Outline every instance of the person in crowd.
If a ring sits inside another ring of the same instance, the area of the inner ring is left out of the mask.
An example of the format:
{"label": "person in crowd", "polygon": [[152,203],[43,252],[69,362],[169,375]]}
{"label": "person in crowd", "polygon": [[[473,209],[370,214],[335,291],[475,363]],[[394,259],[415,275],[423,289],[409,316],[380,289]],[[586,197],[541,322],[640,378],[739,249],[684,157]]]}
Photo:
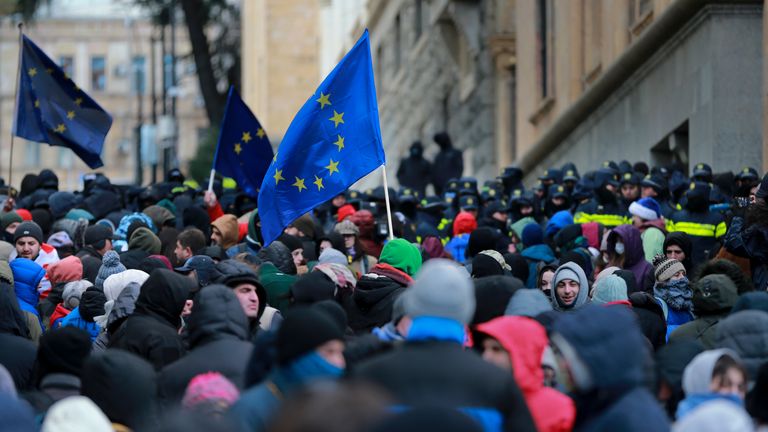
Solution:
{"label": "person in crowd", "polygon": [[570,311],[578,309],[588,303],[589,284],[583,269],[574,262],[568,262],[558,267],[552,278],[550,296],[551,302],[554,310],[561,311]]}
{"label": "person in crowd", "polygon": [[654,273],[656,282],[653,289],[653,294],[661,304],[666,316],[667,328],[667,337],[680,326],[694,319],[693,312],[693,292],[690,287],[685,268],[681,262],[675,259],[668,258],[658,254],[654,261],[655,268]]}
{"label": "person in crowd", "polygon": [[196,287],[190,279],[167,270],[154,270],[141,287],[141,291],[136,301],[134,313],[125,320],[110,338],[108,347],[122,349],[138,355],[148,361],[158,370],[182,357],[186,351],[182,340],[178,333],[181,323],[181,314],[190,292]]}
{"label": "person in crowd", "polygon": [[522,391],[538,431],[571,431],[577,413],[572,400],[556,390],[544,386],[544,376],[541,359],[548,344],[548,340],[545,329],[535,321],[529,318],[505,316],[478,325],[473,339],[477,347],[481,350],[483,359],[513,374],[518,385]]}
{"label": "person in crowd", "polygon": [[[54,247],[43,242],[43,232],[39,225],[31,221],[26,221],[18,225],[14,233],[15,256],[19,258],[25,258],[33,261],[38,264],[45,270],[49,265],[59,261],[58,253]],[[46,297],[51,287],[48,277],[44,275],[44,277],[37,289],[43,298]]]}
{"label": "person in crowd", "polygon": [[652,262],[655,256],[663,253],[663,246],[667,234],[666,227],[666,223],[662,215],[660,205],[652,198],[642,198],[629,204],[629,211],[632,216],[633,225],[640,230],[645,260],[648,262]]}
{"label": "person in crowd", "polygon": [[344,245],[344,251],[349,260],[349,265],[359,277],[369,272],[378,262],[376,258],[368,254],[359,238],[359,229],[351,220],[343,220],[334,226],[334,231],[343,237]]}
{"label": "person in crowd", "polygon": [[174,252],[176,259],[179,263],[184,263],[193,256],[197,255],[206,245],[206,240],[203,232],[196,228],[191,227],[180,232],[176,240]]}
{"label": "person in crowd", "polygon": [[84,237],[84,245],[76,255],[82,261],[84,277],[95,284],[95,279],[102,262],[103,256],[114,248],[112,243],[113,233],[109,227],[101,224],[95,224],[86,229]]}
{"label": "person in crowd", "polygon": [[233,289],[220,285],[211,285],[198,293],[195,297],[195,303],[188,320],[186,330],[188,335],[189,351],[185,356],[166,366],[160,371],[158,379],[158,390],[160,399],[165,406],[177,405],[181,402],[188,384],[194,377],[202,373],[215,371],[221,373],[240,389],[244,388],[244,379],[245,371],[253,346],[250,342],[249,317],[245,312],[237,293],[238,288]]}
{"label": "person in crowd", "polygon": [[231,247],[235,246],[238,242],[239,236],[239,228],[237,218],[233,215],[229,214],[225,214],[211,222],[211,244],[219,246],[225,251]]}
{"label": "person in crowd", "polygon": [[635,227],[631,225],[621,225],[612,230],[608,235],[606,250],[608,257],[607,262],[609,266],[615,266],[632,272],[635,278],[635,286],[638,290],[651,293],[654,284],[653,267],[645,258],[640,231]]}
{"label": "person in crowd", "polygon": [[277,353],[276,364],[263,383],[249,389],[242,393],[240,399],[231,407],[230,414],[244,430],[264,432],[286,397],[317,381],[337,379],[343,374],[346,364],[343,354],[344,348],[344,330],[327,312],[318,308],[299,307],[290,311],[277,331],[275,347]]}
{"label": "person in crowd", "polygon": [[11,261],[10,265],[13,276],[13,285],[16,299],[25,319],[26,327],[29,333],[29,337],[33,342],[37,343],[41,336],[45,327],[38,311],[39,294],[38,289],[45,275],[45,271],[42,266],[29,259],[20,257]]}
{"label": "person in crowd", "polygon": [[686,271],[686,274],[693,274],[696,269],[693,262],[692,253],[692,242],[690,236],[683,232],[670,232],[666,237],[663,246],[663,252],[666,257],[670,259],[674,259],[682,263]]}
{"label": "person in crowd", "polygon": [[[218,264],[216,268],[217,275],[221,275],[215,280],[215,283],[229,287],[235,295],[248,321],[248,339],[250,339],[258,332],[260,320],[269,306],[269,297],[268,292],[264,286],[260,283],[257,275],[245,264],[230,260]],[[289,292],[285,295],[289,296]]]}
{"label": "person in crowd", "polygon": [[694,284],[692,302],[695,319],[680,326],[669,335],[669,342],[692,339],[697,340],[707,349],[715,348],[715,338],[718,325],[723,318],[728,315],[738,298],[737,288],[731,279],[721,274],[713,274],[702,278]]}
{"label": "person in crowd", "polygon": [[472,282],[461,268],[446,260],[434,259],[426,263],[414,282],[403,294],[404,313],[411,319],[405,342],[399,349],[376,356],[352,369],[351,378],[372,382],[390,392],[400,406],[416,406],[426,404],[461,409],[484,426],[495,425],[495,429],[514,430],[535,430],[535,426],[522,393],[511,374],[485,362],[477,355],[461,349],[467,337],[465,327],[473,316],[475,304]]}
{"label": "person in crowd", "polygon": [[520,255],[527,260],[529,267],[528,278],[524,282],[526,287],[532,288],[538,287],[537,280],[539,275],[538,269],[554,262],[556,259],[554,252],[551,247],[544,242],[544,232],[538,224],[533,223],[527,225],[523,228],[521,237],[523,248]]}
{"label": "person in crowd", "polygon": [[709,211],[709,201],[711,190],[710,184],[694,180],[684,194],[684,207],[671,216],[670,232],[684,232],[690,236],[692,244],[692,258],[694,262],[701,263],[714,256],[720,247],[720,240],[725,236],[727,227],[723,215],[718,212]]}
{"label": "person in crowd", "polygon": [[753,201],[748,207],[744,216],[735,216],[731,221],[731,225],[726,234],[724,245],[729,252],[749,259],[752,278],[755,288],[762,291],[768,290],[768,173],[763,178],[753,196]]}
{"label": "person in crowd", "polygon": [[468,247],[470,234],[476,230],[478,226],[475,218],[470,212],[461,211],[456,217],[453,224],[453,236],[449,242],[445,246],[447,251],[458,263],[466,263],[466,252]]}
{"label": "person in crowd", "polygon": [[715,340],[716,348],[726,348],[731,349],[738,354],[749,378],[749,384],[753,384],[758,375],[760,366],[768,360],[768,313],[760,310],[745,310],[732,313],[718,324]]}
{"label": "person in crowd", "polygon": [[421,253],[416,246],[404,239],[395,239],[388,242],[382,251],[379,263],[374,266],[369,273],[361,277],[353,294],[345,300],[343,305],[349,320],[349,326],[357,333],[370,333],[374,328],[382,326],[391,320],[392,312],[392,306],[396,299],[413,281],[413,276],[420,270],[422,263]]}
{"label": "person in crowd", "polygon": [[439,168],[432,171],[432,176],[431,181],[435,189],[436,196],[442,196],[446,185],[449,179],[459,178],[462,176],[464,168],[462,151],[455,148],[449,135],[445,132],[439,132],[433,136],[433,140],[440,148],[434,159],[433,166]]}
{"label": "person in crowd", "polygon": [[728,349],[706,350],[694,357],[684,370],[682,384],[686,397],[679,403],[675,417],[679,421],[699,409],[704,403],[717,399],[727,400],[738,406],[743,406],[747,388],[747,373],[738,354]]}
{"label": "person in crowd", "polygon": [[423,157],[423,144],[419,141],[415,141],[410,147],[408,157],[401,161],[397,171],[397,178],[399,183],[403,186],[413,189],[418,192],[420,198],[425,196],[426,188],[430,183],[432,172],[432,164]]}
{"label": "person in crowd", "polygon": [[640,331],[632,312],[621,306],[598,307],[591,305],[555,320],[550,338],[560,371],[567,377],[563,383],[568,393],[573,399],[577,410],[573,431],[602,431],[617,430],[628,431],[669,430],[668,420],[662,409],[644,385],[644,363],[648,355],[646,343]]}

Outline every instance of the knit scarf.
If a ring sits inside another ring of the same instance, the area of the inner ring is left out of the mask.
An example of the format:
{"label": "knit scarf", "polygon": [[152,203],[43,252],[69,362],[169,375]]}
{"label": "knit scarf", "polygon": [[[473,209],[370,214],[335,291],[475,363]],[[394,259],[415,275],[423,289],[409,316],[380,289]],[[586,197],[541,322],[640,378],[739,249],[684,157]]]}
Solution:
{"label": "knit scarf", "polygon": [[429,340],[448,341],[463,344],[466,339],[466,334],[464,326],[459,322],[452,319],[439,317],[427,316],[421,316],[413,319],[412,323],[407,336],[407,341],[422,341]]}
{"label": "knit scarf", "polygon": [[660,298],[672,309],[679,311],[692,311],[692,291],[689,286],[689,280],[685,277],[674,281],[665,282],[667,283],[657,282],[654,286],[654,295]]}

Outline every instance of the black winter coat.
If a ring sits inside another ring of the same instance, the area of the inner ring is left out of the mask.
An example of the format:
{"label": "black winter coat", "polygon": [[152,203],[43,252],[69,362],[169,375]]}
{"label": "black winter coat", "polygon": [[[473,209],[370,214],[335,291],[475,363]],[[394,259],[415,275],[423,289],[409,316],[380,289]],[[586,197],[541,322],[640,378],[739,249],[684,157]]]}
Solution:
{"label": "black winter coat", "polygon": [[463,172],[463,159],[462,152],[452,147],[447,147],[441,149],[434,158],[433,167],[432,182],[435,188],[437,196],[441,194],[448,180],[461,177]]}
{"label": "black winter coat", "polygon": [[383,326],[392,319],[392,308],[396,298],[407,288],[407,282],[386,276],[375,266],[371,273],[364,275],[357,284],[355,291],[351,296],[344,298],[342,305],[347,313],[349,327],[357,334],[363,334],[370,333],[373,328]]}
{"label": "black winter coat", "polygon": [[420,193],[419,197],[424,197],[426,188],[430,182],[430,178],[432,171],[432,164],[421,156],[416,157],[410,156],[401,161],[397,171],[397,178],[399,183],[403,186],[415,189]]}
{"label": "black winter coat", "polygon": [[108,347],[122,349],[136,354],[150,362],[158,370],[180,358],[185,352],[184,344],[177,331],[181,323],[180,315],[190,292],[195,288],[194,280],[167,270],[158,269],[154,271],[143,285],[136,303],[134,314],[125,321],[110,339]]}
{"label": "black winter coat", "polygon": [[188,322],[189,341],[191,350],[186,356],[163,368],[159,375],[158,388],[162,403],[167,406],[179,403],[190,380],[199,374],[211,371],[219,372],[231,381],[242,390],[244,386],[245,371],[254,345],[248,341],[249,333],[248,320],[233,290],[221,285],[207,286],[196,296],[193,310]]}
{"label": "black winter coat", "polygon": [[734,217],[728,230],[725,239],[725,246],[728,251],[739,256],[749,258],[752,275],[752,279],[756,290],[761,291],[768,290],[768,226],[764,225],[745,227],[744,220],[740,217]]}
{"label": "black winter coat", "polygon": [[408,342],[400,348],[362,363],[351,372],[352,377],[365,380],[380,386],[391,394],[398,404],[409,406],[432,404],[453,408],[471,408],[502,416],[503,430],[528,431],[536,430],[525,400],[512,375],[486,362],[473,352],[465,351],[458,343],[437,341]]}

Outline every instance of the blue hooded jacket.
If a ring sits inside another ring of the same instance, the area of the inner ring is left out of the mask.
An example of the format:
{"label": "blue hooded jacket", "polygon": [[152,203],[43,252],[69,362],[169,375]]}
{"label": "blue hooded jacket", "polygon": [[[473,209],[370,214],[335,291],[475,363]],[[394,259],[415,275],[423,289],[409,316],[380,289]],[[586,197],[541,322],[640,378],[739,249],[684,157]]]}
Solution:
{"label": "blue hooded jacket", "polygon": [[568,210],[563,210],[555,213],[547,223],[545,230],[545,236],[548,238],[554,236],[558,231],[566,226],[574,224],[574,218]]}
{"label": "blue hooded jacket", "polygon": [[529,275],[525,286],[528,288],[536,288],[537,272],[537,267],[540,262],[547,263],[552,263],[556,258],[551,248],[545,244],[539,244],[524,248],[521,254],[529,263]]}
{"label": "blue hooded jacket", "polygon": [[565,314],[554,323],[553,343],[561,337],[568,343],[584,365],[592,385],[588,388],[578,388],[571,394],[578,410],[574,431],[669,431],[669,424],[665,413],[650,392],[643,387],[644,371],[651,358],[634,314],[624,306],[600,306],[588,305],[572,313]]}
{"label": "blue hooded jacket", "polygon": [[45,275],[45,271],[43,267],[33,261],[26,258],[17,258],[10,262],[10,266],[14,277],[14,289],[21,309],[39,316],[39,314],[36,308],[39,300],[39,295],[37,288]]}

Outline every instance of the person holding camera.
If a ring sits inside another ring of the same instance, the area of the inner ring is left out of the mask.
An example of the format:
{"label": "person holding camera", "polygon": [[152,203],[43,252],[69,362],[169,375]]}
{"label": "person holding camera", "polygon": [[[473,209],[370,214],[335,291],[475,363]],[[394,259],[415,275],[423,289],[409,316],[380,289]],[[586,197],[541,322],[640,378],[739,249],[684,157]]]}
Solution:
{"label": "person holding camera", "polygon": [[750,196],[750,203],[743,216],[734,216],[726,235],[724,245],[727,250],[735,255],[750,259],[750,267],[755,290],[762,291],[768,290],[768,173],[766,173],[754,194]]}

